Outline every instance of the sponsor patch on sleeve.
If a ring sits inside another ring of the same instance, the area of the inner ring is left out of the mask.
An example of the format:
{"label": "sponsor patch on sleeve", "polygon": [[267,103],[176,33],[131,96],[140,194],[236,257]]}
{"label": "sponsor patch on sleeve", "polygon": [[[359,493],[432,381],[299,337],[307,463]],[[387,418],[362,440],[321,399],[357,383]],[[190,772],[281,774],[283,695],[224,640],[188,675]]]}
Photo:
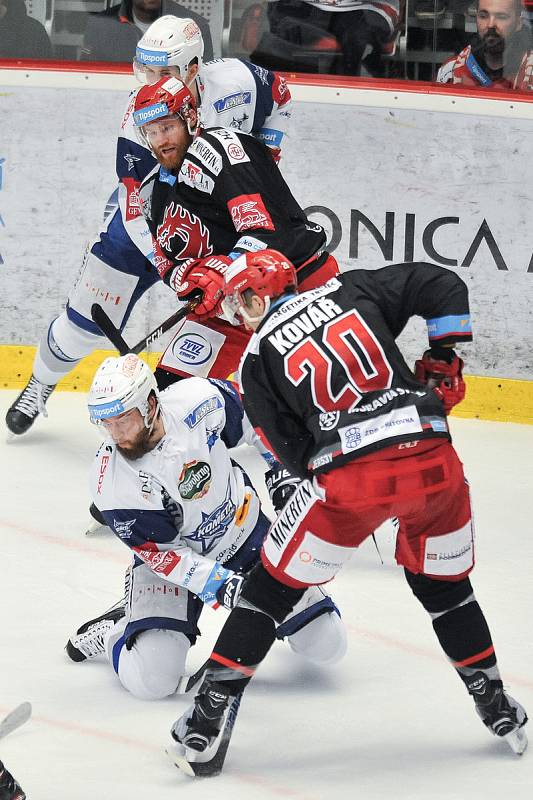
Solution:
{"label": "sponsor patch on sleeve", "polygon": [[260,194],[253,194],[249,195],[240,195],[228,201],[227,205],[235,228],[237,232],[252,229],[262,228],[266,230],[274,231],[275,227],[271,218],[265,206]]}

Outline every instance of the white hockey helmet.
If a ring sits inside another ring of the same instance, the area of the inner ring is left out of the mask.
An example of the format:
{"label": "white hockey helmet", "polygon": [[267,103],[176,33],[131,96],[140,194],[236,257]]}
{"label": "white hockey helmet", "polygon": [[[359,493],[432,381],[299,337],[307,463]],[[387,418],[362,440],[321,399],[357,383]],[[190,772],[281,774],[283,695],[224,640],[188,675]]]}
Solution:
{"label": "white hockey helmet", "polygon": [[105,420],[119,415],[136,408],[140,411],[146,427],[151,428],[156,417],[157,411],[150,423],[148,419],[149,407],[148,400],[149,396],[153,391],[159,404],[159,394],[154,374],[148,365],[136,355],[131,353],[123,356],[106,358],[95,373],[88,395],[88,405],[91,422],[98,424]]}
{"label": "white hockey helmet", "polygon": [[133,63],[134,70],[137,80],[141,83],[156,82],[159,78],[159,73],[152,72],[153,68],[166,70],[170,67],[178,67],[180,76],[184,80],[187,72],[187,68],[193,59],[197,59],[198,66],[201,67],[204,48],[204,44],[201,32],[196,22],[188,18],[181,18],[171,15],[166,15],[157,19],[148,29],[137,44],[136,53]]}

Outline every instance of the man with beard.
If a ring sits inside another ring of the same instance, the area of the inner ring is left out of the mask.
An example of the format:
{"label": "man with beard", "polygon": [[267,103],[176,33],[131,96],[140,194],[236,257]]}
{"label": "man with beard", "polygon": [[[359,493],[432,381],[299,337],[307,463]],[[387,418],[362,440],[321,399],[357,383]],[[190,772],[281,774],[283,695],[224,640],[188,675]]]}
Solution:
{"label": "man with beard", "polygon": [[[11,434],[22,435],[29,430],[39,415],[46,416],[46,404],[59,381],[73,370],[83,357],[104,345],[100,331],[91,318],[90,309],[95,299],[94,287],[106,287],[98,298],[115,325],[123,330],[139,301],[160,279],[153,263],[151,238],[139,208],[138,191],[141,182],[153,169],[156,163],[151,150],[139,142],[132,119],[137,89],[130,94],[121,124],[116,147],[116,170],[118,185],[108,201],[102,227],[84,255],[83,264],[63,310],[43,331],[38,344],[29,381],[7,411],[6,424]],[[154,21],[138,43],[134,65],[135,74],[142,84],[154,84],[164,76],[182,77],[201,109],[203,124],[234,127],[258,137],[279,157],[292,112],[290,92],[284,79],[259,66],[233,58],[204,63],[204,56],[210,57],[211,51],[194,19],[166,15]],[[133,25],[119,25],[121,29],[136,29]],[[0,53],[2,39],[0,21]]]}
{"label": "man with beard", "polygon": [[160,165],[145,178],[139,192],[140,206],[152,235],[156,266],[160,276],[176,293],[179,301],[187,300],[200,289],[202,298],[161,357],[157,375],[160,388],[181,377],[193,375],[226,379],[234,372],[250,336],[243,325],[232,324],[221,315],[222,288],[226,267],[243,252],[256,252],[272,246],[288,253],[296,268],[299,288],[312,290],[339,272],[337,262],[325,249],[326,233],[320,225],[311,223],[291,193],[268,148],[259,140],[238,130],[220,127],[203,128],[199,123],[195,100],[189,89],[176,77],[141,88],[136,97],[134,119],[145,145],[150,148]]}
{"label": "man with beard", "polygon": [[533,90],[533,54],[531,48],[531,30],[523,24],[521,14],[523,9],[521,0],[479,0],[477,11],[477,34],[473,41],[456,56],[444,62],[437,75],[437,82],[448,84],[459,84],[470,87],[496,89]]}
{"label": "man with beard", "polygon": [[[106,656],[123,687],[139,699],[156,700],[175,693],[184,670],[187,654],[199,634],[198,621],[204,604],[215,608],[226,603],[257,559],[269,525],[255,490],[242,467],[231,459],[228,449],[241,439],[246,421],[238,392],[227,382],[193,378],[181,381],[159,394],[151,368],[134,354],[106,359],[96,372],[88,397],[90,416],[106,436],[93,463],[91,478],[92,498],[112,531],[131,549],[133,557],[125,600],[101,616],[82,625],[67,643],[67,655],[75,662]],[[294,616],[278,630],[279,638],[287,637],[291,648],[318,663],[330,663],[344,655],[346,633],[332,599],[321,590],[313,588],[303,599]],[[290,481],[269,489],[274,507],[279,509],[291,488]]]}

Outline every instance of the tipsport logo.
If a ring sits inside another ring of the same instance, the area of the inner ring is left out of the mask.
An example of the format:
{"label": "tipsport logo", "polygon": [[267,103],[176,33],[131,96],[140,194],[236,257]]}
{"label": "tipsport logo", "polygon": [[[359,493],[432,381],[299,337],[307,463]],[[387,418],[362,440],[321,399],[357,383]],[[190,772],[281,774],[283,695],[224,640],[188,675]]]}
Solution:
{"label": "tipsport logo", "polygon": [[151,105],[144,109],[140,110],[134,112],[134,121],[136,126],[140,127],[153,120],[158,118],[168,116],[169,112],[166,104],[161,102],[156,104]]}
{"label": "tipsport logo", "polygon": [[[0,192],[3,187],[3,166],[6,160],[5,158],[0,157]],[[0,227],[5,227],[5,224],[1,214],[1,208],[0,210]],[[5,262],[4,261],[0,250],[0,266]]]}
{"label": "tipsport logo", "polygon": [[167,52],[156,51],[140,48],[138,47],[136,51],[136,58],[140,63],[153,66],[168,66],[168,56]]}

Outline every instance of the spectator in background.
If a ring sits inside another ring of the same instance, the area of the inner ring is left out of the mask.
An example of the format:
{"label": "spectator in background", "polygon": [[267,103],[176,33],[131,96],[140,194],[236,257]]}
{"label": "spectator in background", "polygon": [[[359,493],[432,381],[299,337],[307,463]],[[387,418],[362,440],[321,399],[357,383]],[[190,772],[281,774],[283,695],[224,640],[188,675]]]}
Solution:
{"label": "spectator in background", "polygon": [[44,26],[34,18],[28,16],[24,0],[0,0],[0,58],[35,59],[51,59],[53,55],[52,46]]}
{"label": "spectator in background", "polygon": [[[336,39],[340,47],[340,57],[334,62],[332,72],[347,75],[360,75],[362,62],[369,73],[376,77],[382,76],[381,54],[384,46],[394,37],[400,22],[400,0],[390,0],[386,3],[369,0],[269,0],[267,12],[272,36],[287,42],[294,47],[292,55],[296,61],[298,48],[320,52],[320,41],[332,36]],[[251,58],[258,63],[264,63],[258,58],[261,44]]]}
{"label": "spectator in background", "polygon": [[460,84],[466,86],[498,89],[533,90],[533,57],[531,31],[523,22],[522,14],[523,8],[521,0],[478,0],[477,11],[477,33],[470,44],[457,55],[444,62],[437,75],[437,83]]}
{"label": "spectator in background", "polygon": [[155,20],[160,16],[170,14],[180,18],[194,19],[200,29],[204,43],[204,61],[210,61],[213,57],[213,47],[209,25],[206,19],[191,10],[180,5],[172,0],[122,0],[121,4],[113,6],[105,11],[89,15],[82,53],[81,60],[97,61],[130,62],[135,54],[137,42]]}

